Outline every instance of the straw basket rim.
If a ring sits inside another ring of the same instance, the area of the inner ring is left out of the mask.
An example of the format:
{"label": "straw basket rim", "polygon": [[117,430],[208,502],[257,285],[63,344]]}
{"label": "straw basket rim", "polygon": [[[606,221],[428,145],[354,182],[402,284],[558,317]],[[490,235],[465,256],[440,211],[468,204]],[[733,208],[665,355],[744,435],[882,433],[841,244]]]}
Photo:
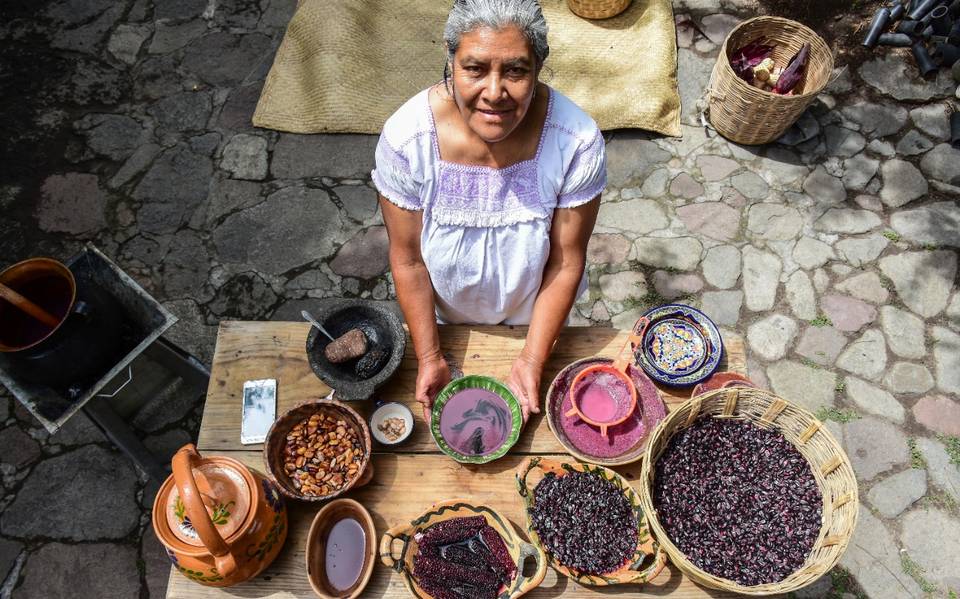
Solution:
{"label": "straw basket rim", "polygon": [[[668,415],[651,434],[644,454],[638,492],[651,530],[673,563],[686,575],[703,586],[749,595],[766,595],[796,591],[823,576],[838,563],[850,542],[857,524],[860,503],[858,485],[849,457],[825,425],[810,412],[768,391],[744,387],[731,387],[715,390],[689,399]],[[739,419],[779,431],[807,460],[822,496],[821,528],[813,547],[802,566],[781,581],[759,585],[747,586],[710,574],[692,563],[667,535],[653,501],[653,487],[656,463],[674,434],[703,416]],[[822,459],[813,460],[809,454],[814,451],[823,453]]]}
{"label": "straw basket rim", "polygon": [[593,20],[600,20],[614,17],[624,12],[633,0],[567,0],[567,6],[574,14],[582,18]]}

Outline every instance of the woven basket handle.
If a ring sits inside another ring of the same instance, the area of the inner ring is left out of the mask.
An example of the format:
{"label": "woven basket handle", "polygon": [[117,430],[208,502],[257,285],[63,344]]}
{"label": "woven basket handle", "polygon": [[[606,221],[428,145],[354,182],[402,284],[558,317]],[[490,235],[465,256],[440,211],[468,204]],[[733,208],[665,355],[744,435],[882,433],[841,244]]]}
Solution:
{"label": "woven basket handle", "polygon": [[653,562],[646,568],[636,572],[629,582],[636,584],[641,584],[652,581],[664,570],[667,563],[668,557],[660,545],[657,544],[653,555]]}
{"label": "woven basket handle", "polygon": [[843,65],[842,67],[833,72],[829,78],[827,84],[823,87],[826,87],[830,85],[840,78],[848,69],[847,65]]}

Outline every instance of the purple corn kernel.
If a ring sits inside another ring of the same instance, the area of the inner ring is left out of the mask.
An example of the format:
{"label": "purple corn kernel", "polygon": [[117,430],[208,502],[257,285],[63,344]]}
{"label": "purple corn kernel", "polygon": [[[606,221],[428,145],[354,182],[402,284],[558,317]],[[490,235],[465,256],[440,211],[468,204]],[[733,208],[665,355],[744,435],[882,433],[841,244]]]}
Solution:
{"label": "purple corn kernel", "polygon": [[489,568],[488,563],[484,556],[476,554],[462,544],[456,544],[443,547],[440,551],[441,557],[454,563],[473,569],[478,569],[483,570]]}
{"label": "purple corn kernel", "polygon": [[533,527],[546,549],[557,562],[580,573],[599,574],[611,572],[623,566],[632,556],[637,544],[637,521],[627,497],[611,482],[593,473],[574,472],[561,476],[547,475],[534,488],[534,506],[529,510]]}
{"label": "purple corn kernel", "polygon": [[426,529],[422,534],[421,543],[431,544],[437,547],[464,540],[478,533],[481,528],[486,525],[486,520],[482,515],[473,517],[455,518],[439,522]]}
{"label": "purple corn kernel", "polygon": [[504,542],[496,530],[488,525],[481,529],[480,536],[483,542],[490,551],[492,558],[490,565],[497,574],[503,584],[509,584],[516,574],[517,569]]}
{"label": "purple corn kernel", "polygon": [[779,432],[762,429],[748,422],[704,418],[674,435],[656,465],[654,500],[661,521],[668,535],[692,562],[709,573],[749,586],[781,581],[803,565],[819,533],[821,524],[822,497],[806,459]]}
{"label": "purple corn kernel", "polygon": [[414,559],[414,574],[417,579],[426,578],[446,582],[448,587],[456,583],[465,583],[482,587],[492,586],[499,587],[499,582],[495,574],[488,570],[477,570],[439,558],[418,554]]}

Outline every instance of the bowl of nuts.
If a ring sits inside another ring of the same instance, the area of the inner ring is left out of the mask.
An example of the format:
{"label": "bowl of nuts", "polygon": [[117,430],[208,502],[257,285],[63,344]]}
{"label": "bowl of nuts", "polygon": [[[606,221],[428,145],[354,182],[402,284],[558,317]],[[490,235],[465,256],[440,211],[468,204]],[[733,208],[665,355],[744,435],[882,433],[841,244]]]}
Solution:
{"label": "bowl of nuts", "polygon": [[268,433],[264,448],[264,460],[268,476],[275,482],[283,494],[293,499],[315,502],[328,500],[369,482],[374,471],[370,462],[371,436],[365,420],[354,410],[341,402],[330,400],[313,400],[295,407],[276,420]]}
{"label": "bowl of nuts", "polygon": [[370,419],[370,428],[374,439],[383,445],[389,446],[398,445],[409,439],[413,430],[414,420],[412,412],[406,405],[396,402],[388,402],[377,405]]}

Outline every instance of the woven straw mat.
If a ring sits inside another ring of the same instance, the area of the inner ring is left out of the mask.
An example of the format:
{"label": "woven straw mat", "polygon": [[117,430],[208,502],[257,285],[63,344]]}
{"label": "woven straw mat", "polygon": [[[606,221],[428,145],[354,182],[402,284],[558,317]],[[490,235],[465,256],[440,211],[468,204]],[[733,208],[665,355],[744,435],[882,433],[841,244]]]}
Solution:
{"label": "woven straw mat", "polygon": [[[273,63],[252,121],[256,126],[298,133],[344,132],[379,133],[386,119],[409,98],[442,78],[444,56],[442,32],[451,1],[432,0],[301,0]],[[679,137],[680,104],[676,74],[677,58],[674,21],[670,0],[635,0],[627,11],[616,17],[598,21],[585,20],[568,11],[565,0],[541,0],[548,24],[551,53],[540,79],[571,98],[597,121],[601,129],[639,128]]]}

